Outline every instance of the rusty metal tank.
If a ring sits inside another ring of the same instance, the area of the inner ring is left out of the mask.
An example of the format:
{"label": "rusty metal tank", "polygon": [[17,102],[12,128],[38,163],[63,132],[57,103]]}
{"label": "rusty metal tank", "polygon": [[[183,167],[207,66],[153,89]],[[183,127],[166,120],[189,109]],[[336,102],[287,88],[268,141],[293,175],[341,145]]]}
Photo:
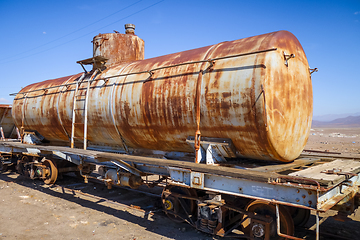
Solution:
{"label": "rusty metal tank", "polygon": [[[231,139],[236,151],[236,156],[241,157],[288,162],[297,158],[302,151],[308,139],[312,120],[312,86],[308,62],[302,46],[294,35],[286,31],[279,31],[252,37],[219,43],[214,45],[144,60],[135,56],[141,49],[129,53],[128,48],[137,48],[129,40],[130,46],[122,45],[123,51],[117,50],[115,55],[107,54],[111,64],[103,63],[102,67],[85,75],[85,81],[92,81],[88,92],[85,83],[80,86],[79,94],[88,95],[87,117],[87,138],[89,146],[98,146],[102,147],[158,150],[170,152],[194,152],[194,148],[185,141],[190,136],[194,136],[198,130],[202,137]],[[16,96],[13,103],[13,117],[17,126],[23,130],[35,130],[53,144],[69,144],[72,128],[72,116],[76,85],[82,74],[74,75],[32,84],[22,89]],[[133,55],[136,62],[125,56],[120,58],[131,60],[114,63],[122,53]],[[83,110],[75,111],[77,121],[85,122]],[[81,138],[85,135],[82,127],[76,127],[75,134]],[[85,104],[78,100],[75,105],[80,109]],[[130,32],[129,37],[138,37]]]}

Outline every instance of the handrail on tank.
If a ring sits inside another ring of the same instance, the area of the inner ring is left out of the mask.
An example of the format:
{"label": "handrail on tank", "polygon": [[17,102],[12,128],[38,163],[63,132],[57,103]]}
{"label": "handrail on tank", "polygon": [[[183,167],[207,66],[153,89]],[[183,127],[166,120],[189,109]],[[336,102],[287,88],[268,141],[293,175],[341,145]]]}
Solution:
{"label": "handrail on tank", "polygon": [[[83,81],[84,83],[89,81],[93,81],[106,80],[110,78],[125,76],[127,76],[137,74],[149,73],[151,78],[153,71],[169,68],[185,65],[194,64],[199,63],[210,62],[210,63],[214,61],[219,60],[244,56],[255,54],[263,53],[277,50],[277,48],[271,48],[269,49],[261,50],[257,51],[244,53],[240,54],[232,55],[221,57],[206,60],[192,61],[178,64],[172,65],[156,68],[149,70],[137,72],[121,74],[117,75],[109,76],[104,78],[100,78],[92,80],[87,80]],[[74,83],[70,83],[53,86],[45,88],[37,89],[25,92],[11,93],[10,96],[15,96],[20,93],[21,94],[25,94],[33,92],[56,88],[64,86],[68,86],[77,84],[77,82],[72,82]]]}

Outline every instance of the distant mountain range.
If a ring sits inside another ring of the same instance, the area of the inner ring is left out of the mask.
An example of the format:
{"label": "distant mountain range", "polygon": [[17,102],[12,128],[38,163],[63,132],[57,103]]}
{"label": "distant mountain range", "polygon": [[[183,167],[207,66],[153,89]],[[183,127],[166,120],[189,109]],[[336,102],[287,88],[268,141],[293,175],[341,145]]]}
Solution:
{"label": "distant mountain range", "polygon": [[360,112],[356,112],[358,113],[338,114],[330,114],[318,116],[313,116],[313,120],[324,122],[329,122],[337,119],[349,117],[347,116],[360,116]]}
{"label": "distant mountain range", "polygon": [[355,128],[359,127],[360,129],[360,115],[356,116],[350,116],[342,118],[338,118],[334,120],[330,121],[323,121],[313,120],[312,123],[312,128],[320,128],[318,127],[327,128]]}

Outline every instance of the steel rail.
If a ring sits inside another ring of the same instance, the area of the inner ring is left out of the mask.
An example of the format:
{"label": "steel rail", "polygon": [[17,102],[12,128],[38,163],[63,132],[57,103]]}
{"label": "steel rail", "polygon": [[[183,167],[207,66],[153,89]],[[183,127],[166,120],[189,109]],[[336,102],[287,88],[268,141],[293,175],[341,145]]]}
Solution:
{"label": "steel rail", "polygon": [[[146,71],[142,71],[130,73],[120,74],[92,80],[85,80],[83,81],[84,83],[90,81],[99,81],[101,80],[106,81],[111,78],[126,76],[138,74],[142,74],[146,73],[150,74],[150,77],[152,77],[154,71],[180,66],[207,62],[211,63],[214,61],[226,59],[231,58],[239,57],[256,54],[264,53],[268,52],[275,51],[278,49],[276,48],[272,48],[268,49],[250,52],[240,54],[232,55],[205,60],[193,61],[177,64],[162,67],[151,69]],[[46,93],[46,90],[60,87],[65,86],[69,86],[77,84],[77,82],[72,82],[74,83],[70,83],[53,86],[44,88],[37,89],[24,92],[12,93],[8,95],[11,96],[15,96],[18,94],[25,94],[40,91],[45,91]]]}

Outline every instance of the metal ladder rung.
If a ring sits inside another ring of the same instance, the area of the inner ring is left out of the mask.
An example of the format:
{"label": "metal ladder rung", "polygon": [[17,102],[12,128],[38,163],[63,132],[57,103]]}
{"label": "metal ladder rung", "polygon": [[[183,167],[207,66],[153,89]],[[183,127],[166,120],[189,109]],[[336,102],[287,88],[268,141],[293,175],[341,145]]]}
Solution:
{"label": "metal ladder rung", "polygon": [[75,136],[72,137],[75,139],[82,139],[83,141],[83,137]]}
{"label": "metal ladder rung", "polygon": [[[75,126],[78,125],[83,125],[84,127],[84,136],[82,137],[84,146],[85,147],[82,148],[87,149],[87,123],[88,101],[91,82],[92,81],[94,80],[99,71],[97,68],[86,82],[83,82],[86,76],[86,72],[85,74],[84,72],[77,82],[75,91],[74,96],[72,120],[72,132],[70,141],[71,143],[70,147],[73,148],[74,146],[74,139],[78,138],[79,139],[81,137],[75,137]],[[76,120],[76,111],[84,111],[84,118],[80,120],[85,122],[82,123],[77,123]],[[85,104],[83,108],[76,108],[76,105],[77,101],[85,101]],[[83,83],[87,83],[87,87],[86,88],[85,92],[84,89],[80,89],[80,85]]]}

